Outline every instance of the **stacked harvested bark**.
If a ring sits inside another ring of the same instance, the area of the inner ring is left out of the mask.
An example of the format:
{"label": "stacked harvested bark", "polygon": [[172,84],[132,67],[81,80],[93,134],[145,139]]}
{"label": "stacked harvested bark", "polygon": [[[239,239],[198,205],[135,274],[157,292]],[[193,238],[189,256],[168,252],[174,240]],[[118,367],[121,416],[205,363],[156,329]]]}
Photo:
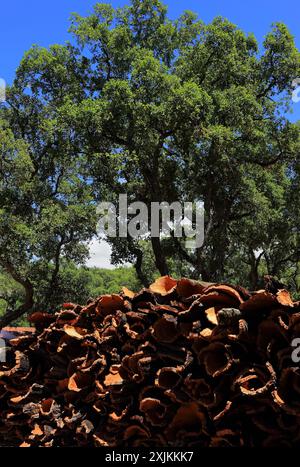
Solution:
{"label": "stacked harvested bark", "polygon": [[36,313],[30,317],[37,333],[12,340],[6,363],[0,366],[0,442],[25,446],[108,446],[151,447],[170,446],[174,447],[239,446],[300,446],[300,370],[292,358],[293,339],[300,337],[300,305],[292,302],[287,290],[260,291],[251,294],[241,287],[218,284],[208,286],[185,279],[177,281],[167,276],[157,280],[151,287],[136,294],[125,288],[120,295],[105,295],[83,307],[64,303],[62,311],[52,316],[44,313]]}

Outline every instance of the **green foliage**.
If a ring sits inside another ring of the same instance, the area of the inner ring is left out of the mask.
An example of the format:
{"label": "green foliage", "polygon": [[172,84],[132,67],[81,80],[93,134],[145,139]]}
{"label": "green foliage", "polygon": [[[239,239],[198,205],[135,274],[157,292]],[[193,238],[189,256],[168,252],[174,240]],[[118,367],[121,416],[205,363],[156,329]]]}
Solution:
{"label": "green foliage", "polygon": [[[290,123],[283,114],[289,107],[293,79],[299,75],[300,56],[292,37],[284,24],[276,23],[266,37],[263,50],[259,50],[254,35],[247,35],[226,19],[217,16],[208,26],[187,12],[177,21],[168,21],[164,7],[160,2],[149,1],[144,5],[134,2],[124,10],[109,9],[109,21],[96,14],[86,18],[76,17],[71,29],[78,41],[81,57],[91,53],[89,74],[92,83],[100,75],[93,93],[74,112],[74,120],[80,121],[80,131],[94,157],[95,169],[94,186],[114,185],[114,193],[126,192],[132,200],[140,200],[150,205],[151,201],[203,200],[205,204],[206,224],[206,238],[203,247],[196,253],[185,251],[183,242],[164,240],[153,250],[152,261],[162,274],[172,271],[176,262],[180,272],[210,280],[242,280],[253,288],[259,285],[259,270],[284,276],[286,268],[296,270],[299,259],[299,212],[295,212],[294,198],[299,189],[297,172],[299,164],[299,127]],[[145,265],[149,265],[149,255],[141,245],[129,239],[127,243],[111,240],[115,264],[143,254],[144,276],[149,280]],[[115,168],[116,178],[97,177],[96,167],[105,160]],[[126,28],[126,39],[123,43],[122,56],[126,58],[120,66],[115,40]],[[81,124],[89,113],[87,132]],[[234,257],[239,257],[239,267],[231,265]],[[164,40],[160,35],[162,31],[168,31]],[[99,140],[104,147],[101,155]],[[107,149],[111,145],[110,157]]]}
{"label": "green foliage", "polygon": [[93,268],[88,270],[88,275],[89,279],[88,284],[90,297],[96,297],[103,294],[119,293],[122,287],[126,287],[134,291],[138,291],[141,289],[142,285],[137,278],[136,273],[133,267],[120,267],[111,270],[105,269]]}
{"label": "green foliage", "polygon": [[[58,284],[52,297],[51,302],[47,301],[47,297],[49,281],[47,277],[40,280],[35,284],[35,298],[36,302],[32,311],[47,311],[52,312],[60,310],[62,303],[69,302],[78,303],[84,305],[90,298],[94,299],[103,294],[119,293],[124,286],[134,291],[138,291],[142,286],[137,277],[133,267],[121,267],[110,270],[109,269],[78,267],[72,263],[64,263],[61,268]],[[4,314],[8,306],[15,307],[22,303],[23,297],[23,289],[4,272],[0,273],[0,317]],[[12,324],[22,326],[28,324],[25,316]]]}

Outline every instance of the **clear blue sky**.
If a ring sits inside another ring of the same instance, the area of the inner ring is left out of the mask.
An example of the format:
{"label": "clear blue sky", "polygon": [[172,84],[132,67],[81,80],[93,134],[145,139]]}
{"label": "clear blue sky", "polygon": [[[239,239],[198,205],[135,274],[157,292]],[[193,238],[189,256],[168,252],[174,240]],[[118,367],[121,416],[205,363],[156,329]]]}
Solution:
{"label": "clear blue sky", "polygon": [[[45,46],[55,43],[62,43],[70,37],[67,31],[71,12],[77,12],[83,15],[88,14],[96,0],[11,0],[1,2],[0,49],[0,77],[5,79],[8,83],[12,81],[16,68],[24,52],[34,44]],[[245,1],[239,0],[188,0],[180,1],[164,0],[169,6],[169,16],[174,19],[185,9],[193,10],[207,23],[219,14],[226,17],[247,32],[253,32],[261,43],[273,22],[281,21],[287,24],[290,30],[295,37],[297,45],[300,49],[300,4],[299,0],[260,0]],[[300,119],[300,102],[294,105],[294,113],[291,120]],[[122,0],[111,0],[112,6],[121,6],[129,2]]]}

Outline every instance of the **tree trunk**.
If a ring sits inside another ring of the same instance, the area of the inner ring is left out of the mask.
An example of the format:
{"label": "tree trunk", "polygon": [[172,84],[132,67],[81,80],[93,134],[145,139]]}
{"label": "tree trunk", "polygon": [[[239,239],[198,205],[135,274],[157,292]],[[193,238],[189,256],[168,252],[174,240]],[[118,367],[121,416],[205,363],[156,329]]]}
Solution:
{"label": "tree trunk", "polygon": [[255,264],[253,264],[252,263],[251,268],[249,275],[249,279],[251,290],[256,290],[258,285],[259,278],[257,268]]}
{"label": "tree trunk", "polygon": [[137,258],[135,264],[135,269],[139,280],[142,284],[144,287],[148,288],[150,284],[146,276],[143,272],[142,267],[143,254],[141,250],[137,250],[136,253]]}
{"label": "tree trunk", "polygon": [[253,250],[249,250],[250,268],[249,278],[250,286],[252,290],[257,290],[257,289],[259,285],[259,275],[258,270],[260,262],[261,259],[264,253],[265,252],[261,252],[256,258],[254,251],[253,253]]}
{"label": "tree trunk", "polygon": [[22,285],[24,286],[25,290],[25,301],[20,307],[15,310],[8,310],[4,315],[0,317],[0,331],[4,327],[8,326],[10,324],[14,321],[30,311],[34,305],[33,296],[34,292],[33,287],[29,280],[25,279],[27,280],[22,281]]}
{"label": "tree trunk", "polygon": [[155,263],[157,268],[161,275],[162,276],[169,275],[169,271],[167,263],[161,247],[160,238],[158,237],[151,237],[151,239],[152,247],[155,258]]}
{"label": "tree trunk", "polygon": [[34,289],[32,283],[26,278],[21,277],[12,264],[3,260],[2,264],[3,268],[8,272],[15,281],[22,285],[25,291],[25,298],[24,302],[20,307],[15,310],[8,310],[4,315],[0,317],[0,331],[4,327],[10,324],[14,321],[30,311],[32,309],[34,302],[33,298],[34,296]]}

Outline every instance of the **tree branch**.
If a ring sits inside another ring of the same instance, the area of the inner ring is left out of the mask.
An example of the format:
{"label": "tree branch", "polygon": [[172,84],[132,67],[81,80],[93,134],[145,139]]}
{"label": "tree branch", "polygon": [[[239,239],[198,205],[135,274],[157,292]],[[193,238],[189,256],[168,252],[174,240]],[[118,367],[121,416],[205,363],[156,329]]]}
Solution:
{"label": "tree branch", "polygon": [[17,273],[12,265],[8,262],[4,262],[3,267],[11,276],[14,280],[23,286],[25,291],[25,298],[24,302],[20,307],[15,310],[7,310],[5,314],[0,318],[0,331],[4,327],[8,325],[29,311],[30,311],[33,306],[34,302],[33,298],[34,294],[34,290],[32,285],[28,278],[23,278]]}

